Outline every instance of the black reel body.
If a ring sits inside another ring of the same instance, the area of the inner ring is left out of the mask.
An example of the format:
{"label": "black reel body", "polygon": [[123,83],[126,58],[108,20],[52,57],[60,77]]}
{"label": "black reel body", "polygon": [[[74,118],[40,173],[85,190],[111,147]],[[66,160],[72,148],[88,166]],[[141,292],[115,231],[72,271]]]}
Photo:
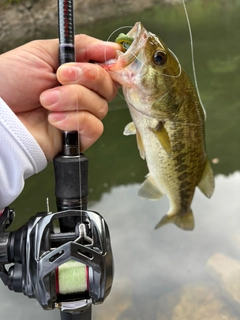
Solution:
{"label": "black reel body", "polygon": [[[69,210],[53,213],[39,213],[18,230],[11,232],[4,231],[11,223],[13,219],[13,211],[6,207],[1,216],[0,251],[0,275],[5,285],[17,292],[22,292],[30,298],[36,298],[42,307],[47,310],[57,308],[67,312],[76,312],[87,307],[91,304],[102,303],[109,293],[111,289],[113,278],[113,258],[108,227],[101,215],[96,212],[84,210]],[[74,232],[61,232],[59,227],[61,220],[66,218],[72,217],[77,221]],[[4,266],[9,263],[14,264],[8,269]],[[72,284],[72,288],[66,283]]]}

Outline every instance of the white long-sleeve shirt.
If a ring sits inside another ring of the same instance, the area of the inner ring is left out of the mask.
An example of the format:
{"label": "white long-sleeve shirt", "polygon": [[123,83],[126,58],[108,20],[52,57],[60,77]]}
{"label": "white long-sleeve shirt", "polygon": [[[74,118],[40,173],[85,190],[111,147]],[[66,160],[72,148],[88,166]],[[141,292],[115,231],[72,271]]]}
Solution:
{"label": "white long-sleeve shirt", "polygon": [[0,209],[2,209],[16,199],[21,192],[24,186],[24,180],[34,174],[38,173],[46,167],[47,163],[46,157],[38,143],[4,101],[0,97]]}

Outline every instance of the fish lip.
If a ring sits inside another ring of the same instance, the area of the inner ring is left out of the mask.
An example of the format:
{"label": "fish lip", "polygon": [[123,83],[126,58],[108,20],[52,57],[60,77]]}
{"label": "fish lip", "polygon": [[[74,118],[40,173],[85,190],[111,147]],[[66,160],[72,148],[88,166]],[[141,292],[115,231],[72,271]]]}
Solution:
{"label": "fish lip", "polygon": [[125,62],[125,67],[132,63],[137,57],[141,49],[142,49],[146,42],[148,37],[148,33],[144,27],[143,26],[141,22],[136,22],[132,29],[127,33],[127,37],[128,35],[134,39],[132,43],[128,49],[124,53],[122,52],[118,52],[118,57],[123,61],[121,62]]}
{"label": "fish lip", "polygon": [[132,29],[127,33],[127,36],[129,36],[133,38],[134,38],[134,40],[130,47],[136,43],[139,39],[141,36],[141,34],[144,28],[141,22],[136,22]]}

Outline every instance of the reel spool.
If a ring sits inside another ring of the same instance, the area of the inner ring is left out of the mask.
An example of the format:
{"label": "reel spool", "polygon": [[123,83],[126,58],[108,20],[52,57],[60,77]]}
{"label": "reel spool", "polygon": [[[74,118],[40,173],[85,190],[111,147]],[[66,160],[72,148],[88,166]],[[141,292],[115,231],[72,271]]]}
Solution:
{"label": "reel spool", "polygon": [[[19,229],[9,233],[5,230],[13,222],[14,212],[6,207],[0,217],[0,276],[5,285],[11,290],[23,293],[30,298],[35,298],[45,310],[57,308],[68,313],[82,312],[94,304],[102,303],[108,295],[111,289],[113,278],[113,260],[108,227],[101,215],[96,212],[83,210],[70,210],[53,213],[39,213]],[[72,217],[77,221],[74,232],[62,232],[54,226],[67,217]],[[6,264],[13,263],[7,271]]]}

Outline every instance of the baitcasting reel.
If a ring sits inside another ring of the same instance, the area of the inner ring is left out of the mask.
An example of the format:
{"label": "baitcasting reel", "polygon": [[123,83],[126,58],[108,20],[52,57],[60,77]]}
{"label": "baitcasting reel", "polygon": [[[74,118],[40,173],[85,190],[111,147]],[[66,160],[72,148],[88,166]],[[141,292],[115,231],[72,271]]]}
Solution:
{"label": "baitcasting reel", "polygon": [[[10,232],[6,231],[14,219],[14,211],[6,208],[0,215],[0,276],[5,285],[11,290],[23,293],[30,298],[35,298],[45,310],[57,308],[66,313],[79,313],[84,312],[94,304],[98,304],[104,301],[111,289],[113,277],[113,260],[108,227],[101,215],[93,211],[79,210],[70,210],[53,213],[39,213],[16,231]],[[68,232],[60,231],[59,226],[65,218],[73,217],[76,221],[75,230]],[[13,264],[7,269],[6,264]]]}

